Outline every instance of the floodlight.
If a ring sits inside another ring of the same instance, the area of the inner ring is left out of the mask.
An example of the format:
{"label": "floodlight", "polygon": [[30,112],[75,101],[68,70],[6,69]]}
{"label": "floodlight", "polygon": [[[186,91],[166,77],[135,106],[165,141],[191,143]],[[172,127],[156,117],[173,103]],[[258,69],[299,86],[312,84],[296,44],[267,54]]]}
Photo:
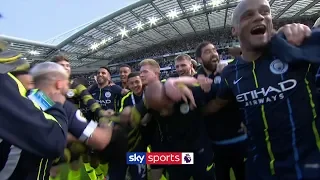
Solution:
{"label": "floodlight", "polygon": [[155,25],[157,24],[155,23],[159,20],[155,17],[149,17],[149,20],[150,26]]}
{"label": "floodlight", "polygon": [[176,9],[172,10],[166,15],[171,19],[175,19],[174,18],[178,17],[178,11],[177,13]]}
{"label": "floodlight", "polygon": [[142,22],[137,22],[136,25],[136,27],[135,27],[138,31],[143,29],[143,25]]}

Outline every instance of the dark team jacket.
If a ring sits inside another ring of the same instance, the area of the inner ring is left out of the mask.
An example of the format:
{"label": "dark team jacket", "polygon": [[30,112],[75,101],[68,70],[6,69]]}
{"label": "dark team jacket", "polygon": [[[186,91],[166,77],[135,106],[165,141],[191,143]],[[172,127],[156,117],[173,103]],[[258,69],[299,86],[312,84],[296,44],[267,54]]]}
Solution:
{"label": "dark team jacket", "polygon": [[[142,125],[138,125],[138,126],[131,128],[128,131],[128,150],[131,152],[137,152],[144,151],[146,148],[142,142],[143,135],[141,133],[141,129],[143,132],[143,127],[140,126]],[[133,106],[137,104],[142,100],[143,96],[138,96],[133,93],[134,92],[130,92],[124,96],[121,100],[121,104],[119,112],[121,112],[124,108],[129,106]]]}
{"label": "dark team jacket", "polygon": [[72,102],[68,101],[67,100],[63,106],[68,118],[68,130],[76,139],[81,138],[80,137],[87,126],[87,120],[79,109],[76,108]]}
{"label": "dark team jacket", "polygon": [[[117,98],[116,106],[117,110],[120,110],[121,106],[121,102],[122,98]],[[114,83],[122,88],[126,88],[129,89],[126,87],[122,86],[122,82],[121,81],[116,83]]]}
{"label": "dark team jacket", "polygon": [[99,103],[102,108],[102,109],[106,110],[111,109],[117,112],[118,112],[117,106],[117,102],[119,98],[120,100],[122,96],[121,93],[122,89],[120,86],[116,85],[105,86],[104,88],[99,88],[97,85],[90,88],[90,93],[96,101],[98,103]]}
{"label": "dark team jacket", "polygon": [[[110,143],[100,154],[100,160],[103,162],[116,163],[125,161],[125,154],[128,148],[127,147],[127,135],[124,129],[118,125],[116,125],[112,133],[113,135]],[[117,106],[117,102],[120,97],[121,99],[121,93],[122,89],[120,86],[116,85],[107,86],[103,88],[100,89],[97,85],[95,85],[90,88],[90,92],[96,101],[98,103],[99,103],[102,108],[102,109],[106,110],[110,109],[116,111],[114,112],[118,112]]]}
{"label": "dark team jacket", "polygon": [[[223,99],[231,99],[235,97],[240,107],[244,112],[245,121],[248,131],[249,140],[251,148],[249,159],[254,159],[257,164],[261,163],[267,172],[274,174],[278,172],[287,172],[282,167],[300,167],[304,166],[300,163],[306,164],[316,162],[320,162],[319,152],[320,148],[320,143],[319,132],[320,128],[319,109],[316,91],[315,76],[318,66],[312,63],[319,62],[320,58],[320,36],[319,32],[314,32],[311,37],[307,38],[301,46],[297,47],[291,45],[279,35],[274,36],[262,56],[253,62],[246,62],[240,57],[236,59],[233,63],[225,68],[221,76],[221,82],[217,97]],[[314,154],[312,160],[307,158],[312,151]]]}
{"label": "dark team jacket", "polygon": [[[66,144],[68,124],[67,116],[61,104],[57,103],[45,112],[42,112],[40,108],[31,101],[26,98],[27,92],[21,83],[13,76],[10,74],[0,74],[0,83],[2,87],[2,91],[0,95],[0,117],[1,121],[0,132],[0,177],[4,179],[14,180],[19,179],[36,179],[37,176],[48,178],[47,168],[50,164],[50,160],[60,157],[63,153],[64,148]],[[10,159],[10,163],[6,164],[9,159]]]}
{"label": "dark team jacket", "polygon": [[42,157],[55,158],[60,156],[63,152],[66,142],[68,125],[67,124],[67,116],[61,104],[57,103],[49,109],[45,113],[35,106],[32,101],[28,100],[26,97],[27,92],[19,80],[10,74],[0,74],[0,83],[2,90],[0,94],[0,117],[1,121],[0,132],[0,139],[8,142],[24,150]]}
{"label": "dark team jacket", "polygon": [[[52,158],[46,158],[38,156],[34,154],[18,148],[10,143],[0,140],[0,174],[1,178],[12,180],[19,179],[36,179],[39,175],[45,179],[49,178],[49,173],[53,160]],[[82,116],[80,111],[70,102],[66,101],[63,107],[66,112],[68,119],[68,130],[71,134],[79,139],[87,125],[86,119]],[[11,164],[4,164],[10,159]],[[14,162],[15,158],[18,161]]]}
{"label": "dark team jacket", "polygon": [[119,111],[121,112],[123,109],[124,108],[128,106],[132,106],[140,102],[142,98],[142,96],[138,96],[133,93],[134,92],[130,92],[128,93],[124,96],[121,99],[120,103],[120,107]]}
{"label": "dark team jacket", "polygon": [[[241,121],[242,123],[244,119],[243,116],[243,112],[241,112],[234,98],[228,105],[217,112],[213,114],[211,114],[205,117],[205,121],[207,129],[209,136],[212,141],[220,141],[234,138],[239,136],[244,135],[244,132],[238,131],[241,130]],[[205,72],[203,68],[201,68],[203,67],[199,68],[196,75],[194,76],[196,77],[200,74],[201,74],[213,80],[213,87],[214,89],[218,89],[221,82],[221,77],[219,74],[215,76],[214,74],[209,75]],[[217,94],[211,94],[214,98]]]}

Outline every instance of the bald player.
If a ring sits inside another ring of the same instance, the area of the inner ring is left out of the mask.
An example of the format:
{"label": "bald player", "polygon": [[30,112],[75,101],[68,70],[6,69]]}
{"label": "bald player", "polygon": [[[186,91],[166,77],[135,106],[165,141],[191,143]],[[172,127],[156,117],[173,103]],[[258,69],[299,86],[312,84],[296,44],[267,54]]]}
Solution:
{"label": "bald player", "polygon": [[[236,97],[237,102],[244,113],[245,122],[248,132],[250,149],[247,161],[247,168],[246,179],[254,180],[265,179],[319,179],[320,150],[318,110],[318,104],[315,100],[316,92],[314,77],[316,70],[311,62],[319,62],[319,43],[320,35],[319,31],[311,32],[307,26],[300,24],[289,24],[279,29],[279,34],[272,36],[273,27],[270,6],[267,0],[245,0],[240,2],[235,10],[232,21],[233,25],[232,32],[240,41],[242,56],[237,58],[225,68],[221,75],[221,82],[216,99],[208,103],[207,110],[211,112],[216,112]],[[280,35],[284,34],[285,39]]]}
{"label": "bald player", "polygon": [[[235,97],[238,104],[244,113],[245,124],[248,130],[249,144],[246,179],[252,180],[267,179],[319,179],[320,149],[319,129],[318,105],[314,98],[316,94],[314,79],[315,71],[312,64],[307,62],[291,63],[298,58],[309,59],[308,54],[298,55],[292,51],[293,46],[289,44],[306,46],[304,39],[312,33],[307,26],[300,24],[287,25],[279,30],[285,35],[286,41],[278,35],[272,36],[273,26],[270,6],[268,0],[244,0],[239,3],[234,12],[232,20],[232,34],[238,37],[243,55],[237,58],[225,68],[221,76],[222,82],[217,94],[217,99],[210,102],[208,107],[212,112],[222,107]],[[310,45],[311,49],[316,45]]]}

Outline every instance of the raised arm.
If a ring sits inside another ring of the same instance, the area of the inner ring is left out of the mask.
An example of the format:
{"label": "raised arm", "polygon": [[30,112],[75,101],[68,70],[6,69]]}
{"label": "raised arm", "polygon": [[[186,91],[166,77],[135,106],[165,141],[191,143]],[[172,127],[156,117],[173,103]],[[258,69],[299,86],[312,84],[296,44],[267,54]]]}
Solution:
{"label": "raised arm", "polygon": [[[75,94],[76,96],[80,97],[80,98],[84,105],[88,107],[89,108],[91,112],[93,112],[95,116],[99,118],[105,115],[104,112],[104,111],[101,107],[91,95],[88,90],[84,85],[80,84],[76,84],[72,85],[74,86],[76,91]],[[76,83],[75,81],[74,83]]]}

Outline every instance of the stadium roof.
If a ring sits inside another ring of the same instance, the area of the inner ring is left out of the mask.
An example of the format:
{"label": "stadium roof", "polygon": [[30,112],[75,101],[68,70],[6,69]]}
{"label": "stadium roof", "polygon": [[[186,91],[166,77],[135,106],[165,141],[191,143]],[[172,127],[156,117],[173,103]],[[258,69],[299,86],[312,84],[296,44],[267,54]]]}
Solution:
{"label": "stadium roof", "polygon": [[[45,43],[36,42],[0,35],[1,38],[9,42],[11,48],[23,52],[32,61],[46,60],[58,53],[62,53],[69,57],[72,66],[75,68],[98,62],[102,62],[105,64],[114,57],[142,48],[145,48],[171,39],[182,38],[192,34],[204,32],[211,32],[215,29],[230,26],[232,13],[239,0],[141,0],[116,12],[72,30]],[[320,7],[320,0],[270,0],[273,17],[274,19],[291,18],[302,16],[309,16],[319,13]],[[65,37],[65,39],[56,45],[48,44]]]}

